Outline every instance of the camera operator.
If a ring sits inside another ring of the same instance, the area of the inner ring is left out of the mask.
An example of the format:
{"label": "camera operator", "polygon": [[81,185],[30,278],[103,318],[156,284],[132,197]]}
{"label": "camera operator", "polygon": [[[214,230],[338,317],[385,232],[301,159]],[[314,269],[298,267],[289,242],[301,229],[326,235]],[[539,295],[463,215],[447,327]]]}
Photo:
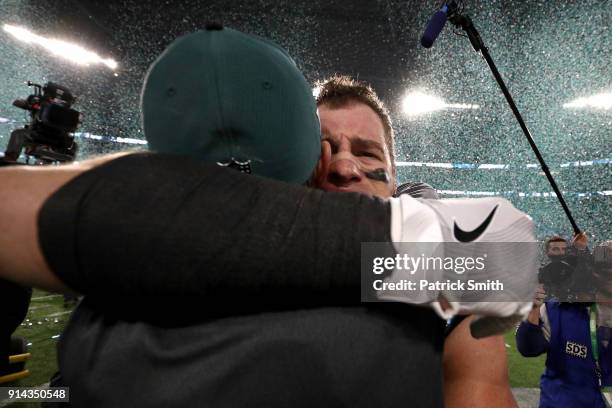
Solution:
{"label": "camera operator", "polygon": [[43,86],[27,81],[28,86],[34,87],[35,91],[25,99],[18,99],[13,102],[13,106],[29,111],[31,119],[29,124],[12,132],[4,154],[4,161],[13,163],[17,161],[24,147],[27,155],[35,157],[42,164],[73,161],[78,147],[72,134],[78,126],[81,113],[71,108],[76,99],[67,88],[49,81]]}
{"label": "camera operator", "polygon": [[[588,259],[590,263],[577,263],[581,266],[572,270],[571,282],[574,287],[568,286],[572,301],[561,301],[554,297],[544,301],[546,291],[541,286],[535,296],[534,307],[527,320],[521,323],[516,334],[516,341],[519,352],[526,357],[534,357],[547,352],[546,368],[541,378],[540,387],[540,407],[603,407],[610,406],[610,386],[612,386],[612,351],[609,346],[612,330],[612,240],[595,248],[592,257],[582,257],[582,260]],[[587,240],[578,235],[574,241],[575,249],[585,251]]]}

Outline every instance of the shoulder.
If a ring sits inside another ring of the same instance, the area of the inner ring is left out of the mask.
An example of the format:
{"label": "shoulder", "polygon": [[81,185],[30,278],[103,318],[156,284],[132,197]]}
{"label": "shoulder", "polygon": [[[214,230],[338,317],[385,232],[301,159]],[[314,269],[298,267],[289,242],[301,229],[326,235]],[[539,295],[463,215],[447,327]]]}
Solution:
{"label": "shoulder", "polygon": [[[516,406],[509,385],[507,360],[504,340],[502,336],[494,336],[481,339],[476,339],[471,336],[469,326],[473,318],[471,316],[462,320],[446,339],[444,351],[445,406],[470,407],[476,407],[483,406],[512,407]],[[470,393],[464,392],[469,387]],[[484,360],[488,364],[481,364]]]}

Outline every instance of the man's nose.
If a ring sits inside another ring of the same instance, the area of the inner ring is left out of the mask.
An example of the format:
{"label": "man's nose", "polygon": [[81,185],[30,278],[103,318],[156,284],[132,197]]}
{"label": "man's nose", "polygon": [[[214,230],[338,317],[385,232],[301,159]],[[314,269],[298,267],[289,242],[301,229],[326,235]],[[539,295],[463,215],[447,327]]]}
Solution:
{"label": "man's nose", "polygon": [[352,183],[358,182],[362,179],[362,174],[358,165],[355,161],[347,157],[343,157],[334,159],[333,157],[329,168],[328,179],[329,182],[335,185],[346,185]]}

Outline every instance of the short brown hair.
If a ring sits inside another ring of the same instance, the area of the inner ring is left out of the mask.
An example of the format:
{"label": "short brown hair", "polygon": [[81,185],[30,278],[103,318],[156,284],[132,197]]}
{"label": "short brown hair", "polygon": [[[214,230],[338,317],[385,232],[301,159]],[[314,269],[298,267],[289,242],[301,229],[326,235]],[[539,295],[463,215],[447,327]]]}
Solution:
{"label": "short brown hair", "polygon": [[326,105],[332,108],[341,108],[356,103],[363,103],[372,109],[380,119],[383,125],[385,142],[389,151],[393,172],[395,172],[395,154],[394,135],[391,118],[387,109],[369,84],[352,78],[348,76],[336,75],[321,81],[319,81],[315,84],[316,102],[317,106]]}
{"label": "short brown hair", "polygon": [[567,244],[567,242],[563,237],[556,235],[555,235],[546,239],[545,244],[545,252],[548,252],[550,245],[553,242],[563,242]]}

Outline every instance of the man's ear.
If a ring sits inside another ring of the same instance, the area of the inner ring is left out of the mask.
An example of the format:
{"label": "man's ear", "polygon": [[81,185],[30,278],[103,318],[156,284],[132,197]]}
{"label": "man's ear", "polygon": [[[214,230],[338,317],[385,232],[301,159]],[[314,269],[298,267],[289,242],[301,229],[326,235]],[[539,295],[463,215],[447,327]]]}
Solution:
{"label": "man's ear", "polygon": [[316,187],[321,186],[325,180],[327,176],[329,167],[331,160],[331,144],[325,140],[321,140],[321,156],[315,168],[311,182],[311,186]]}

